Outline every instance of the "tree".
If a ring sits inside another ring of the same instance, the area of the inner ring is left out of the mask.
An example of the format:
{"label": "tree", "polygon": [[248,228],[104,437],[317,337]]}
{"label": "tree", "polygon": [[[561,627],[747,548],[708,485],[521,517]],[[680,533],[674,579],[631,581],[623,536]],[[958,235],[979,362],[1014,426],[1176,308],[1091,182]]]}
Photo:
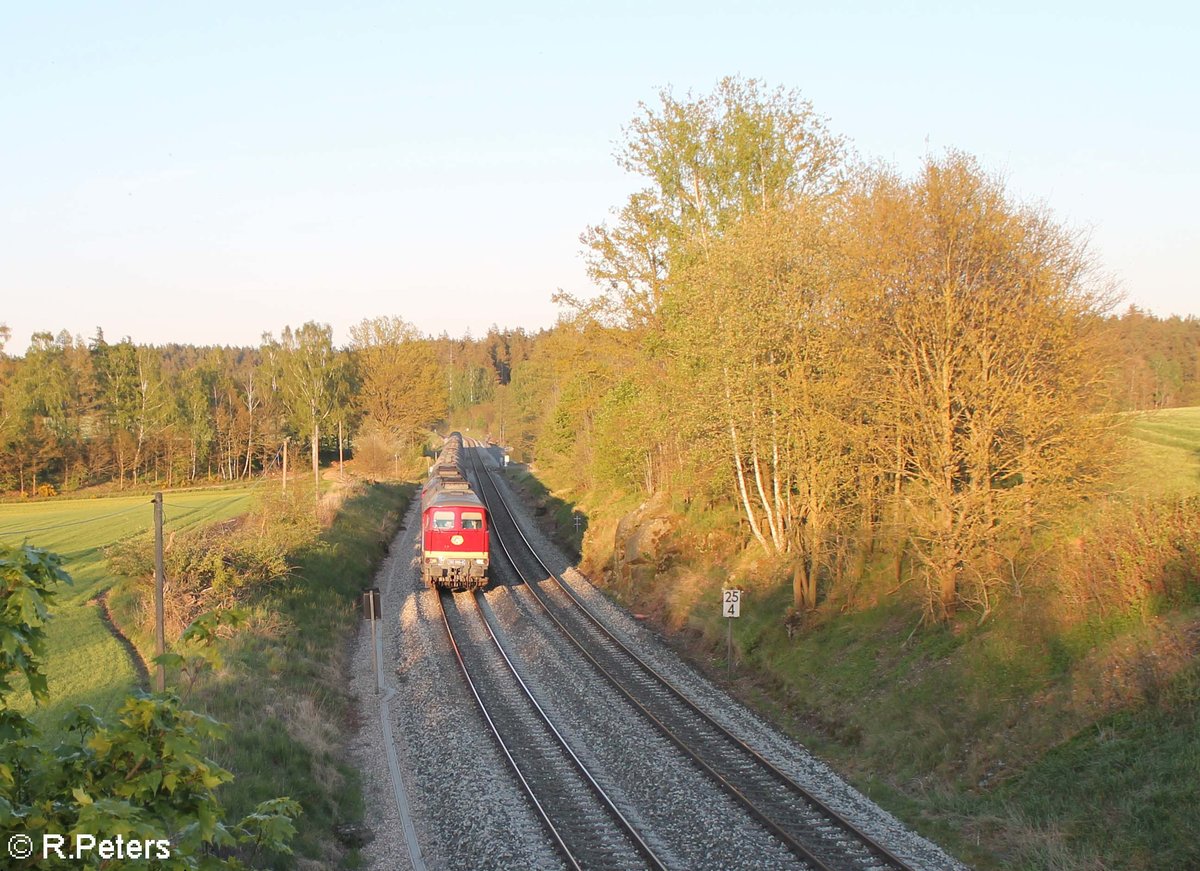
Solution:
{"label": "tree", "polygon": [[909,183],[886,171],[873,172],[852,205],[861,279],[875,317],[864,333],[873,337],[878,376],[867,381],[883,388],[875,395],[887,418],[903,425],[908,487],[905,495],[915,551],[927,576],[931,611],[945,618],[965,595],[964,582],[972,581],[970,594],[986,611],[997,579],[991,570],[998,544],[1016,530],[1046,519],[1066,488],[1079,490],[1105,456],[1104,428],[1091,403],[1101,371],[1095,359],[1093,335],[1106,301],[1090,278],[1088,253],[1078,239],[1041,212],[1012,204],[1002,185],[964,154],[952,153],[941,159],[929,158],[916,180]]}
{"label": "tree", "polygon": [[98,400],[112,446],[112,452],[117,464],[118,483],[123,489],[127,470],[131,471],[136,480],[136,466],[131,455],[136,442],[135,434],[140,406],[137,349],[128,337],[114,345],[108,345],[100,334],[91,346],[98,386]]}
{"label": "tree", "polygon": [[315,492],[314,498],[319,499],[320,489],[319,466],[319,443],[322,424],[333,414],[336,404],[337,388],[343,364],[332,345],[332,329],[327,325],[308,322],[295,331],[286,326],[277,344],[269,333],[264,336],[264,346],[275,367],[275,383],[290,419],[302,437],[307,437],[310,443]]}
{"label": "tree", "polygon": [[33,334],[30,346],[12,384],[9,399],[13,407],[15,430],[11,443],[17,454],[23,491],[25,469],[31,473],[32,489],[36,490],[38,475],[53,469],[61,476],[65,471],[69,456],[76,452],[80,430],[80,385],[66,355],[72,341],[69,334],[62,333],[57,339],[48,331]]}
{"label": "tree", "polygon": [[790,554],[794,564],[793,602],[796,608],[814,608],[828,538],[842,509],[850,502],[860,453],[862,409],[857,400],[858,355],[848,321],[851,301],[839,244],[824,200],[801,200],[749,214],[711,244],[708,256],[687,268],[671,283],[665,308],[668,340],[677,369],[676,383],[689,383],[690,413],[675,418],[691,422],[690,434],[703,444],[724,444],[723,455],[732,472],[731,483],[755,539],[770,554]]}
{"label": "tree", "polygon": [[351,328],[351,351],[358,377],[358,406],[377,430],[393,443],[394,450],[409,446],[415,434],[445,418],[448,410],[448,389],[433,343],[419,332],[416,327],[400,318],[394,316],[366,319]]}
{"label": "tree", "polygon": [[711,94],[679,100],[668,90],[660,91],[657,110],[642,104],[617,158],[621,167],[649,181],[616,212],[616,224],[589,227],[583,235],[590,276],[608,290],[603,311],[617,321],[633,327],[656,325],[664,292],[672,270],[708,252],[712,243],[746,214],[779,206],[789,198],[823,197],[839,187],[843,142],[826,131],[824,122],[798,93],[780,88],[770,92],[755,79],[724,78]]}
{"label": "tree", "polygon": [[825,322],[836,308],[829,270],[829,246],[823,238],[830,198],[841,186],[842,143],[795,91],[767,91],[758,81],[726,78],[708,95],[679,100],[665,90],[656,109],[643,106],[617,159],[649,182],[619,210],[615,226],[590,227],[584,235],[591,276],[609,289],[599,314],[640,333],[650,361],[641,374],[659,391],[658,401],[669,404],[684,396],[685,417],[659,422],[657,444],[669,444],[671,429],[684,431],[693,446],[688,461],[676,450],[677,467],[702,468],[724,454],[733,475],[725,476],[754,536],[769,553],[801,552],[795,601],[811,608],[825,528],[841,490],[835,485],[841,440],[818,438],[818,424],[845,435],[830,407],[802,416],[798,404],[812,411],[828,370],[824,340],[835,333]]}

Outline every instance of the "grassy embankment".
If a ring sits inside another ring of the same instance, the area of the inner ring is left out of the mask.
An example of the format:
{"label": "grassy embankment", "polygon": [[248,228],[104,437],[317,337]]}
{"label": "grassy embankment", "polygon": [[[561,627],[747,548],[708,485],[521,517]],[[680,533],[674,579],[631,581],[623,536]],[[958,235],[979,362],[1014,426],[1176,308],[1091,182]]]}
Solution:
{"label": "grassy embankment", "polygon": [[[248,612],[248,623],[219,644],[223,667],[203,674],[191,687],[187,677],[172,674],[168,678],[184,691],[186,704],[229,725],[231,738],[213,748],[213,758],[236,775],[220,795],[234,818],[265,799],[285,794],[303,804],[294,857],[277,857],[275,868],[354,867],[357,863],[355,826],[362,823],[364,809],[356,772],[341,759],[346,734],[355,728],[353,709],[346,688],[347,640],[357,623],[356,598],[370,581],[400,523],[414,488],[410,485],[354,483],[326,497],[327,522],[317,525],[312,518],[311,490],[296,492],[292,499],[260,498],[240,526],[197,534],[214,536],[176,544],[202,563],[205,549],[221,553],[224,565],[234,569],[224,581],[237,585],[239,572],[268,552],[283,554],[290,569],[283,577],[259,578],[241,587],[232,586],[202,606],[234,604]],[[113,597],[114,612],[140,650],[151,650],[150,624],[146,620],[147,591],[145,579],[126,581]]]}
{"label": "grassy embankment", "polygon": [[[413,490],[409,485],[350,486],[341,495],[331,522],[319,529],[312,521],[311,492],[300,485],[289,502],[249,489],[166,492],[165,510],[168,547],[210,533],[215,524],[261,538],[287,555],[288,575],[239,592],[239,603],[250,612],[249,626],[220,643],[224,665],[218,672],[205,674],[190,689],[173,674],[170,683],[185,692],[185,703],[230,725],[230,737],[212,750],[215,760],[235,773],[237,779],[220,793],[232,816],[241,816],[263,799],[285,794],[302,802],[304,814],[295,843],[297,856],[277,860],[279,868],[355,864],[355,852],[338,846],[334,827],[362,820],[361,794],[353,771],[340,762],[340,748],[352,717],[344,688],[345,640],[357,619],[353,603],[385,553]],[[129,653],[103,623],[94,597],[116,584],[109,601],[118,624],[147,661],[153,654],[152,627],[145,622],[147,577],[118,579],[104,556],[113,544],[149,541],[153,510],[146,495],[84,500],[57,499],[0,506],[0,539],[17,543],[25,540],[62,554],[75,585],[61,590],[49,628],[48,669],[50,703],[32,714],[52,740],[62,715],[76,704],[87,704],[109,712],[137,685],[137,675]],[[253,530],[243,517],[253,505]],[[26,709],[34,707],[27,696],[17,702]]]}
{"label": "grassy embankment", "polygon": [[[32,718],[40,727],[53,733],[64,714],[77,704],[89,704],[104,714],[112,711],[137,683],[137,674],[128,653],[105,625],[96,598],[116,581],[103,560],[105,548],[123,539],[143,533],[152,527],[152,507],[147,494],[93,499],[53,499],[29,503],[0,504],[0,540],[7,544],[29,543],[59,553],[75,584],[60,590],[48,631],[47,669],[50,703],[35,710],[27,691],[13,696],[18,709],[32,712]],[[245,513],[251,492],[242,488],[168,492],[165,498],[165,531],[173,533]]]}
{"label": "grassy embankment", "polygon": [[[1200,867],[1200,846],[1191,834],[1200,800],[1200,671],[1195,654],[1200,641],[1200,504],[1179,499],[1200,496],[1200,409],[1177,409],[1139,417],[1130,422],[1130,463],[1110,500],[1093,510],[1092,529],[1056,548],[1068,556],[1029,575],[980,626],[972,613],[946,626],[915,628],[919,613],[910,584],[897,590],[886,557],[870,564],[849,598],[823,610],[790,637],[782,621],[791,593],[780,567],[760,564],[752,548],[734,555],[731,517],[692,517],[674,505],[674,556],[657,572],[609,582],[611,593],[663,624],[701,665],[722,665],[724,629],[716,604],[720,584],[732,576],[750,591],[735,631],[740,671],[732,688],[845,773],[856,785],[968,862],[982,868],[1135,869]],[[598,581],[605,576],[618,517],[633,508],[633,501],[607,493],[578,496],[592,526],[583,545],[585,566]],[[568,522],[573,505],[518,468],[512,472],[566,545],[578,546]],[[1070,571],[1092,583],[1151,591],[1120,606],[1095,607],[1067,580]]]}

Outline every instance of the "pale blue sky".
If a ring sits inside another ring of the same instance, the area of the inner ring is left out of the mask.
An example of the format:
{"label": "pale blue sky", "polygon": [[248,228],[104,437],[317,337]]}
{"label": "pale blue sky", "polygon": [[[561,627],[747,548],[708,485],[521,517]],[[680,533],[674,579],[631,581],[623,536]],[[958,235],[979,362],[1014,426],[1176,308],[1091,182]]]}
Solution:
{"label": "pale blue sky", "polygon": [[34,329],[131,336],[138,342],[256,344],[261,332],[312,319],[333,324],[339,343],[362,317],[399,313],[426,331],[481,334],[490,323],[535,328],[554,322],[553,290],[592,293],[579,253],[578,233],[606,216],[636,185],[611,159],[622,127],[661,86],[706,91],[723,75],[740,74],[799,89],[860,152],[912,170],[926,152],[958,146],[1006,176],[1017,195],[1047,203],[1063,221],[1091,230],[1093,248],[1133,302],[1160,314],[1200,314],[1196,253],[1200,248],[1200,99],[1200,15],[1193,4],[1141,3],[762,3],[280,3],[1,3],[0,16],[0,319],[14,330],[9,352],[21,353]]}

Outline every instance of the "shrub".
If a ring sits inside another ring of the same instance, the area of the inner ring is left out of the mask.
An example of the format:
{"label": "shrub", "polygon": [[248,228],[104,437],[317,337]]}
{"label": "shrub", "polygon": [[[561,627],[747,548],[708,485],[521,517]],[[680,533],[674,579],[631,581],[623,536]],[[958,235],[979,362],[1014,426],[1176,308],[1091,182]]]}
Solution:
{"label": "shrub", "polygon": [[[262,495],[254,512],[242,519],[170,534],[164,544],[164,569],[166,589],[166,630],[173,638],[204,611],[245,602],[269,586],[288,578],[293,570],[291,554],[312,542],[316,527],[309,490],[283,497],[275,493]],[[154,545],[152,536],[144,535],[122,541],[105,551],[110,570],[135,584],[142,603],[139,622],[150,620],[154,612]]]}
{"label": "shrub", "polygon": [[1153,612],[1159,602],[1174,602],[1195,598],[1200,591],[1200,498],[1190,497],[1171,501],[1143,501],[1131,504],[1117,504],[1106,509],[1094,526],[1074,541],[1061,561],[1060,580],[1065,597],[1080,610]]}
{"label": "shrub", "polygon": [[[270,859],[270,854],[287,854],[301,805],[286,797],[262,802],[240,822],[228,821],[215,791],[233,775],[203,755],[205,745],[223,737],[225,727],[208,717],[183,708],[174,693],[134,693],[108,721],[98,716],[89,706],[78,706],[65,720],[66,740],[54,749],[41,742],[31,722],[6,704],[15,677],[24,677],[38,702],[48,699],[47,684],[39,662],[45,651],[45,627],[57,584],[70,582],[57,556],[35,547],[0,547],[0,717],[4,738],[0,745],[0,843],[9,844],[17,837],[40,844],[44,834],[86,833],[102,839],[120,835],[131,841],[156,841],[153,868],[246,870],[242,857]],[[110,864],[98,850],[74,860],[56,860],[51,856],[12,857],[16,868],[110,868]]]}

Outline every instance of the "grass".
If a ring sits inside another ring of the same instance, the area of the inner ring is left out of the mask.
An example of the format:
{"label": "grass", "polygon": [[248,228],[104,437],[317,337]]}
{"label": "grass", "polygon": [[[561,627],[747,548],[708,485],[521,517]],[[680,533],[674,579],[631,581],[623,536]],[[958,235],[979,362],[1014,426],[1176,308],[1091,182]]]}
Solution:
{"label": "grass", "polygon": [[[995,817],[1024,821],[1029,838],[1014,851],[1021,863],[1038,864],[1061,849],[1062,839],[1085,843],[1089,854],[1108,867],[1129,869],[1200,868],[1200,844],[1186,834],[1194,830],[1196,809],[1200,807],[1200,721],[1197,716],[1200,699],[1200,667],[1194,665],[1165,684],[1153,702],[1104,717],[1053,749],[985,802]],[[1059,843],[1035,835],[1039,832],[1060,834]]]}
{"label": "grass", "polygon": [[[345,689],[346,641],[359,618],[355,605],[359,593],[367,587],[391,540],[415,489],[412,485],[380,484],[353,487],[330,526],[288,555],[296,570],[280,583],[269,584],[245,603],[251,614],[250,625],[223,643],[224,669],[202,680],[186,703],[230,725],[232,738],[212,748],[214,760],[233,771],[236,779],[220,793],[233,819],[249,811],[260,801],[284,794],[302,803],[304,813],[293,846],[297,854],[326,867],[355,865],[353,844],[338,846],[337,828],[344,823],[361,823],[364,809],[356,772],[341,760],[345,735],[354,728],[353,704]],[[276,857],[274,868],[297,868],[295,858]]]}
{"label": "grass", "polygon": [[[36,724],[53,733],[61,717],[77,704],[90,704],[102,713],[112,712],[138,680],[129,655],[102,621],[95,598],[116,582],[105,566],[103,551],[109,545],[152,528],[153,510],[146,495],[87,499],[54,499],[29,503],[0,504],[0,542],[17,545],[25,541],[60,554],[75,584],[61,588],[53,609],[54,617],[48,627],[46,670],[51,702],[35,709],[29,693],[18,690],[13,697],[13,705],[30,714]],[[242,514],[249,503],[250,489],[166,491],[164,528],[168,533]]]}
{"label": "grass", "polygon": [[1125,476],[1129,490],[1138,495],[1154,495],[1177,496],[1200,495],[1200,407],[1159,410],[1130,416],[1128,435],[1132,449],[1129,468]]}

